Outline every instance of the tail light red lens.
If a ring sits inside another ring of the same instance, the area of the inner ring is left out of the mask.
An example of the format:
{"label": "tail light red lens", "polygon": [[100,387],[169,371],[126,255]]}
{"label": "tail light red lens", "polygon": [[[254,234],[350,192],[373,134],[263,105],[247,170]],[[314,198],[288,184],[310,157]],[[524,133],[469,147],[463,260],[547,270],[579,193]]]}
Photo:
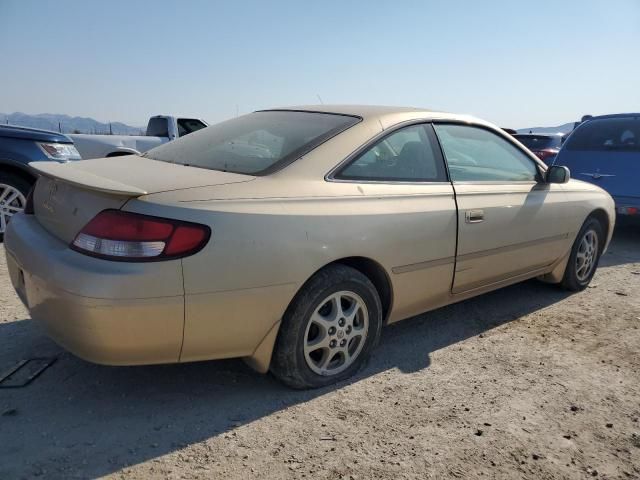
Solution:
{"label": "tail light red lens", "polygon": [[199,224],[114,210],[104,210],[92,219],[78,234],[72,243],[71,248],[82,253],[106,259],[124,261],[149,261],[179,258],[191,255],[202,249],[209,240],[211,233],[209,227]]}
{"label": "tail light red lens", "polygon": [[544,150],[540,150],[534,151],[534,153],[537,157],[546,162],[548,160],[557,154],[557,151],[552,149],[542,149]]}

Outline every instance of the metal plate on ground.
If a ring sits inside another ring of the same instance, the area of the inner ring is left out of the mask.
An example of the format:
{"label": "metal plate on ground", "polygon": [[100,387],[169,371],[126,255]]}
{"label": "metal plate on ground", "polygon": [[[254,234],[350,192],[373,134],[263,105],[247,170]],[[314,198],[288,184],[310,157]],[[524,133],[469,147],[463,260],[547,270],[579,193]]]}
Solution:
{"label": "metal plate on ground", "polygon": [[30,383],[57,360],[57,357],[38,357],[30,359],[22,360],[12,367],[0,375],[0,388],[18,388],[26,386]]}

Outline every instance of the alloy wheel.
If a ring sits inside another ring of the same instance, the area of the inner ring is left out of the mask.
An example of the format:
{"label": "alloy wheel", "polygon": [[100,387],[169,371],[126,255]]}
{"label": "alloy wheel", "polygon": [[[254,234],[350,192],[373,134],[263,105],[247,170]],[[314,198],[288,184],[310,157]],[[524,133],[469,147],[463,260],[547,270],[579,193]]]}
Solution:
{"label": "alloy wheel", "polygon": [[587,230],[583,236],[580,242],[576,256],[576,277],[581,282],[588,280],[596,264],[598,252],[598,238],[597,233],[593,230]]}
{"label": "alloy wheel", "polygon": [[322,301],[311,316],[307,325],[304,338],[304,356],[307,364],[312,371],[320,375],[327,376],[335,375],[345,370],[356,360],[363,348],[367,337],[369,326],[369,314],[365,303],[361,297],[354,292],[346,291],[340,291],[330,295]]}
{"label": "alloy wheel", "polygon": [[14,214],[24,210],[26,203],[26,198],[18,189],[10,185],[0,183],[0,233],[4,234],[9,221]]}

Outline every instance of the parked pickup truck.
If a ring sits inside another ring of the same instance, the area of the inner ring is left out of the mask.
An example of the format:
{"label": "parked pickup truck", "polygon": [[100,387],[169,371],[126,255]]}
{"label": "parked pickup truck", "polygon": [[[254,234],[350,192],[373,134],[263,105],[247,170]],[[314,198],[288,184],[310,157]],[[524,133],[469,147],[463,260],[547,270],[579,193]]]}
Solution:
{"label": "parked pickup truck", "polygon": [[190,118],[160,115],[149,118],[146,135],[142,136],[118,135],[103,135],[69,134],[83,159],[100,158],[143,153],[150,149],[208,126],[203,120]]}

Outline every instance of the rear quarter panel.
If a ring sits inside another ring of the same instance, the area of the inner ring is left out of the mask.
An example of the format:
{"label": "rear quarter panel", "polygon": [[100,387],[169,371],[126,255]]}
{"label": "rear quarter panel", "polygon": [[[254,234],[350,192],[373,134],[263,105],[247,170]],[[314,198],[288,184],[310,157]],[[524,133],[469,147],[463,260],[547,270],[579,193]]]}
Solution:
{"label": "rear quarter panel", "polygon": [[451,286],[455,253],[456,213],[452,188],[449,184],[404,186],[402,196],[389,185],[364,185],[333,183],[323,181],[326,191],[325,197],[258,199],[186,202],[179,206],[157,204],[161,196],[156,195],[153,202],[145,202],[143,197],[128,203],[124,209],[148,214],[173,217],[211,225],[212,238],[204,250],[183,260],[186,317],[183,361],[210,358],[213,350],[218,358],[250,355],[262,339],[281,318],[294,295],[314,273],[331,262],[348,257],[366,257],[378,263],[389,277],[395,295],[389,321],[394,321],[414,315],[447,301]]}

